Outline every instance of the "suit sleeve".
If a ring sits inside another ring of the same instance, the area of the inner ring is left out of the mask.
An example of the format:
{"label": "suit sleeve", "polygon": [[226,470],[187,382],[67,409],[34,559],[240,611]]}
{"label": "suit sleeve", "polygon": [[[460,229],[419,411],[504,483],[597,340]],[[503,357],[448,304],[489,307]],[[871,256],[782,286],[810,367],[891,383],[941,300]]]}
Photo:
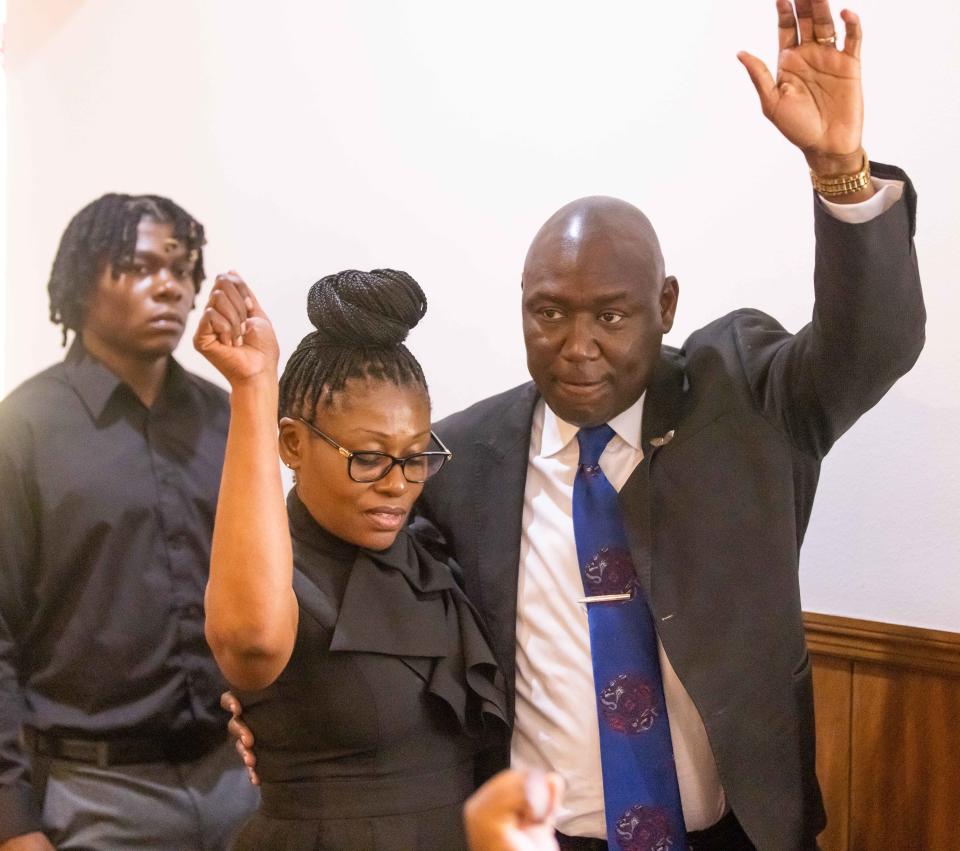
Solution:
{"label": "suit sleeve", "polygon": [[0,841],[41,829],[41,822],[30,779],[29,761],[20,743],[20,731],[25,712],[19,673],[22,648],[18,640],[26,621],[28,597],[38,540],[31,490],[25,468],[29,462],[22,441],[15,441],[8,423],[0,423],[0,491],[3,495],[3,506],[0,512]]}
{"label": "suit sleeve", "polygon": [[892,207],[867,223],[847,224],[831,216],[815,197],[816,252],[814,277],[815,305],[811,322],[793,336],[758,313],[747,313],[737,329],[737,344],[750,389],[766,416],[781,426],[800,449],[819,458],[865,412],[870,409],[915,362],[924,344],[925,313],[914,244],[916,194],[906,175],[896,167],[871,164],[878,176],[905,180],[904,194]]}

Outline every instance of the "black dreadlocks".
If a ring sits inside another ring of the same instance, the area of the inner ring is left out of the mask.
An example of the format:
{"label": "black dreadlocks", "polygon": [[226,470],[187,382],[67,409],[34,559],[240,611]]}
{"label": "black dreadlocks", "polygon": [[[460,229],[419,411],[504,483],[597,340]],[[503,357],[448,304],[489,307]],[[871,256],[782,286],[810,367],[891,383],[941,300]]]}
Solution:
{"label": "black dreadlocks", "polygon": [[385,269],[368,272],[348,270],[322,278],[312,286],[307,298],[307,313],[316,330],[304,337],[286,364],[279,386],[279,415],[312,419],[318,403],[328,405],[351,378],[388,381],[399,386],[412,385],[428,390],[421,366],[403,343],[408,333],[426,313],[426,297],[417,282],[405,272]]}
{"label": "black dreadlocks", "polygon": [[141,219],[147,217],[159,223],[171,223],[173,237],[185,244],[189,256],[197,258],[193,269],[193,282],[198,292],[205,277],[202,248],[205,243],[204,226],[169,198],[153,195],[132,195],[109,193],[88,205],[75,215],[63,233],[48,284],[51,322],[62,325],[62,343],[66,344],[68,330],[79,331],[90,294],[104,263],[109,263],[115,279],[132,260],[137,239],[137,229]]}

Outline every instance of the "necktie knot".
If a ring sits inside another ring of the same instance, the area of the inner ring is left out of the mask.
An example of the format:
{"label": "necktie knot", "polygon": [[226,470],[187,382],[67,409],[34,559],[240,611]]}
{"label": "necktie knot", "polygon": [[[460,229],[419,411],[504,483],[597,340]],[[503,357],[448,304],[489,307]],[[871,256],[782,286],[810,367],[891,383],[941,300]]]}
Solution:
{"label": "necktie knot", "polygon": [[603,451],[615,432],[607,423],[597,426],[580,429],[577,434],[577,438],[580,448],[579,463],[584,466],[594,467],[598,465],[599,459]]}

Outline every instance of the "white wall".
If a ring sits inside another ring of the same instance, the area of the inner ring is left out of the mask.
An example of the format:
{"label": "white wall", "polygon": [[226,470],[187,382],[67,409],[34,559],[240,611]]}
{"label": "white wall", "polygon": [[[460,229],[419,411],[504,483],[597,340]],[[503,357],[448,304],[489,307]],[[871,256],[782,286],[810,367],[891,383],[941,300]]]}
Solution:
{"label": "white wall", "polygon": [[[673,343],[716,315],[747,304],[769,311],[794,330],[807,321],[812,304],[811,196],[802,159],[763,119],[735,51],[748,48],[775,63],[775,17],[773,0],[676,3],[533,0],[471,4],[449,0],[291,2],[84,0],[11,0],[8,10],[9,150],[7,389],[60,356],[58,330],[46,321],[45,283],[59,235],[73,212],[104,191],[150,191],[173,196],[208,225],[208,271],[235,267],[252,281],[278,327],[286,353],[308,329],[302,308],[308,283],[338,268],[391,265],[414,273],[429,294],[431,311],[410,340],[431,380],[436,412],[442,414],[526,379],[518,307],[520,269],[527,243],[544,218],[563,202],[588,193],[616,194],[645,208],[660,232],[670,272],[679,276],[683,296]],[[958,232],[958,5],[929,0],[901,3],[859,0],[865,28],[866,146],[873,158],[906,166],[920,191],[918,246],[929,309],[928,342],[918,366],[842,441],[827,461],[803,560],[804,605],[812,610],[960,631],[960,431],[958,309],[953,236]],[[186,344],[180,355],[189,368],[211,373]]]}

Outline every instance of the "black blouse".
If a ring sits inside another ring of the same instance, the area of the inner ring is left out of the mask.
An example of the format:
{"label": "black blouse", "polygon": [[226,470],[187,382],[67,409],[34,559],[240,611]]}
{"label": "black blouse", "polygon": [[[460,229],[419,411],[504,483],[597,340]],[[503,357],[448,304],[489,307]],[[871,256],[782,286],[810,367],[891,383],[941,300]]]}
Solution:
{"label": "black blouse", "polygon": [[[293,490],[287,500],[294,553],[294,586],[300,609],[298,633],[291,660],[279,678],[264,691],[239,694],[248,724],[254,732],[263,797],[259,818],[306,821],[335,820],[348,832],[329,844],[362,847],[457,847],[462,838],[459,807],[473,787],[473,759],[489,733],[503,733],[506,715],[503,682],[473,609],[446,564],[436,559],[405,530],[386,551],[371,551],[352,546],[320,528]],[[440,835],[422,836],[428,810],[439,812],[450,809],[449,826],[432,826]],[[247,830],[248,843],[238,847],[254,847],[254,835]],[[388,832],[379,829],[384,818],[391,824]],[[257,830],[256,842],[269,840]],[[317,839],[304,837],[304,847]]]}

